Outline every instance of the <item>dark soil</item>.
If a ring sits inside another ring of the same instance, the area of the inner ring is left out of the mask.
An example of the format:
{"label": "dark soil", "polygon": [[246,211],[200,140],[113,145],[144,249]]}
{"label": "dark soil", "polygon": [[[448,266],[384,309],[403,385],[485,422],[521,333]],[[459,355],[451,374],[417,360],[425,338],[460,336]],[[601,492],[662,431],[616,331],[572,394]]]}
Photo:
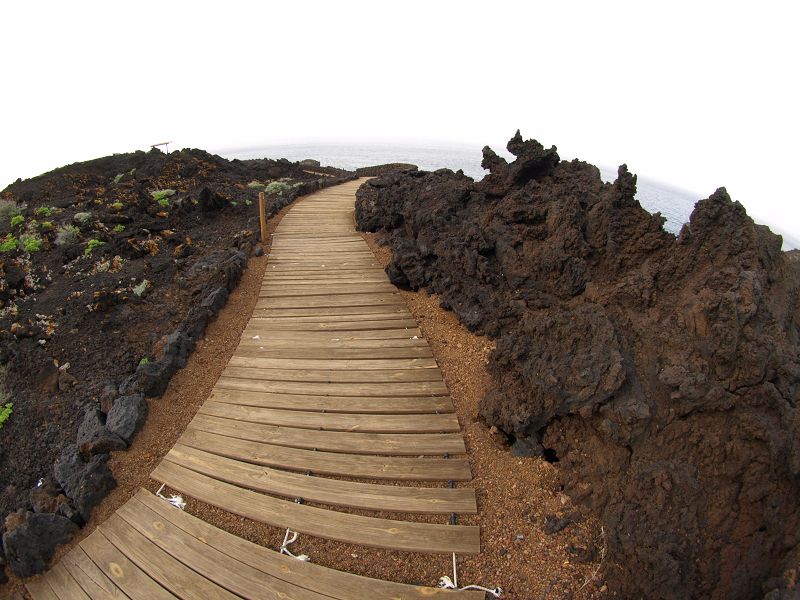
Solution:
{"label": "dark soil", "polygon": [[[26,181],[17,181],[0,193],[0,198],[23,207],[24,224],[12,226],[6,216],[0,223],[0,236],[38,235],[39,251],[10,250],[0,255],[0,355],[5,402],[13,402],[13,413],[0,432],[0,523],[18,507],[30,508],[30,491],[40,478],[51,478],[54,462],[66,446],[73,444],[86,407],[106,410],[126,390],[143,391],[141,362],[157,363],[169,349],[167,335],[181,329],[181,361],[236,284],[247,259],[258,245],[258,186],[249,182],[283,182],[282,190],[267,194],[266,216],[271,216],[298,196],[352,177],[344,172],[322,168],[319,173],[309,173],[297,162],[263,160],[229,161],[199,150],[184,150],[167,155],[155,150],[118,155],[71,165]],[[175,192],[158,202],[151,192],[169,189]],[[173,371],[157,374],[168,381]]]}
{"label": "dark soil", "polygon": [[393,282],[411,289],[427,288],[471,330],[497,339],[488,364],[493,386],[481,402],[481,417],[504,432],[518,454],[537,453],[556,464],[565,492],[604,522],[609,546],[609,587],[624,597],[745,599],[797,597],[800,527],[800,252],[781,253],[781,238],[753,222],[723,188],[697,204],[689,222],[677,237],[662,230],[663,217],[647,213],[635,199],[636,179],[623,164],[614,184],[603,183],[597,168],[582,161],[562,162],[556,151],[516,135],[507,146],[517,159],[510,164],[485,147],[484,166],[492,173],[479,183],[450,170],[396,172],[368,182],[359,190],[355,216],[362,231],[383,231],[394,255],[387,270]]}

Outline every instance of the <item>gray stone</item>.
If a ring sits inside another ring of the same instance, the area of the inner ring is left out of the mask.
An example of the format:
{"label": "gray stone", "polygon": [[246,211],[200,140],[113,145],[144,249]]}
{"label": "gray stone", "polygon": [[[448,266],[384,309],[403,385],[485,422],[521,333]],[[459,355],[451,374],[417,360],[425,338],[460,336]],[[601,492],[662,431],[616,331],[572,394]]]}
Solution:
{"label": "gray stone", "polygon": [[69,541],[77,526],[68,519],[58,515],[49,513],[36,513],[26,512],[21,523],[12,529],[5,532],[2,539],[4,552],[12,573],[19,577],[28,577],[41,572],[45,569],[57,546]]}
{"label": "gray stone", "polygon": [[112,433],[118,436],[130,444],[136,433],[144,423],[146,419],[148,411],[148,406],[142,394],[134,394],[118,398],[114,403],[106,419],[106,428]]}

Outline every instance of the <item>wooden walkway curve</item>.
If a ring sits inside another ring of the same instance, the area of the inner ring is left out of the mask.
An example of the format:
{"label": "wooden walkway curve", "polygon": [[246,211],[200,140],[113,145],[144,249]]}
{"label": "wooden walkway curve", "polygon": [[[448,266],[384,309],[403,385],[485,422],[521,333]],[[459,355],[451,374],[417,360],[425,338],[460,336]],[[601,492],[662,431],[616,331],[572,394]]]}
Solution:
{"label": "wooden walkway curve", "polygon": [[[237,348],[209,397],[178,441],[151,476],[181,494],[247,518],[310,535],[366,546],[425,553],[479,553],[479,527],[448,524],[452,513],[477,513],[474,490],[454,485],[472,478],[459,423],[431,350],[400,296],[353,225],[354,194],[361,180],[322,191],[300,200],[286,215],[275,232],[259,300]],[[217,529],[142,489],[44,575],[29,580],[27,587],[33,598],[261,598],[336,599],[457,597],[473,600],[484,597],[483,592],[461,592],[371,579],[299,561]],[[439,515],[438,522],[412,520],[411,513]],[[403,482],[432,482],[421,487]]]}

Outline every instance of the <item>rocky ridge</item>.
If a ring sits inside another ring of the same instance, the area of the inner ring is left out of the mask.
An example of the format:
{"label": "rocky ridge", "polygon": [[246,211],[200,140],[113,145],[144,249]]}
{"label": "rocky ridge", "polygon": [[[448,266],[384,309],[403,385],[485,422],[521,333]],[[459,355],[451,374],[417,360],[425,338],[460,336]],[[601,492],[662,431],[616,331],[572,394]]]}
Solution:
{"label": "rocky ridge", "polygon": [[610,553],[609,580],[623,597],[674,598],[788,598],[797,591],[800,519],[800,309],[800,252],[781,253],[781,238],[752,220],[722,187],[699,203],[678,236],[663,231],[663,217],[646,212],[635,199],[636,177],[621,165],[616,182],[604,183],[597,168],[582,161],[561,161],[556,151],[517,133],[507,146],[516,159],[510,164],[485,147],[483,165],[490,173],[479,183],[458,172],[402,170],[370,181],[359,190],[355,216],[362,231],[383,231],[394,253],[387,272],[395,284],[413,289],[427,287],[473,331],[498,340],[489,364],[495,387],[483,399],[481,417],[507,434],[513,451],[558,461],[565,491],[605,523]]}

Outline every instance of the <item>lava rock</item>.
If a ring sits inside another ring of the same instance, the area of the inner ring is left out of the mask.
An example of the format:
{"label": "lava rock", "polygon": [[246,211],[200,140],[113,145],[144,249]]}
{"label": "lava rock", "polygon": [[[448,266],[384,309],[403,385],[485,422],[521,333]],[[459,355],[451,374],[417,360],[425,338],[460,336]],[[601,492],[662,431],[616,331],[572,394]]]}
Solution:
{"label": "lava rock", "polygon": [[514,456],[521,457],[529,457],[544,456],[544,450],[541,444],[534,438],[526,438],[518,437],[511,446],[511,451]]}
{"label": "lava rock", "polygon": [[87,461],[81,454],[77,445],[70,445],[61,454],[54,465],[54,477],[65,493],[73,502],[84,521],[88,520],[91,509],[99,503],[106,494],[116,486],[116,481],[106,463],[108,459],[108,454],[101,454],[93,456]]}
{"label": "lava rock", "polygon": [[56,514],[25,512],[21,522],[3,534],[3,548],[9,567],[14,575],[25,578],[44,571],[57,546],[70,540],[77,527],[72,521]]}
{"label": "lava rock", "polygon": [[543,533],[550,535],[560,532],[574,522],[570,517],[558,517],[555,515],[546,515],[542,529]]}
{"label": "lava rock", "polygon": [[200,209],[205,212],[216,211],[225,207],[228,203],[226,199],[218,193],[213,191],[206,187],[204,187],[200,192],[198,198]]}
{"label": "lava rock", "polygon": [[114,403],[106,419],[105,427],[113,434],[118,436],[130,445],[134,436],[145,422],[148,414],[148,405],[142,394],[135,394],[118,398]]}
{"label": "lava rock", "polygon": [[256,257],[260,257],[264,255],[264,250],[262,246],[258,245],[256,245],[253,254]]}
{"label": "lava rock", "polygon": [[81,452],[85,456],[91,456],[97,454],[105,454],[113,451],[126,449],[127,445],[123,439],[111,432],[106,427],[106,415],[97,409],[90,409],[86,411],[83,421],[78,429],[77,444]]}
{"label": "lava rock", "polygon": [[229,294],[227,288],[223,287],[218,287],[211,292],[201,301],[201,307],[209,310],[212,314],[216,314],[225,306]]}

